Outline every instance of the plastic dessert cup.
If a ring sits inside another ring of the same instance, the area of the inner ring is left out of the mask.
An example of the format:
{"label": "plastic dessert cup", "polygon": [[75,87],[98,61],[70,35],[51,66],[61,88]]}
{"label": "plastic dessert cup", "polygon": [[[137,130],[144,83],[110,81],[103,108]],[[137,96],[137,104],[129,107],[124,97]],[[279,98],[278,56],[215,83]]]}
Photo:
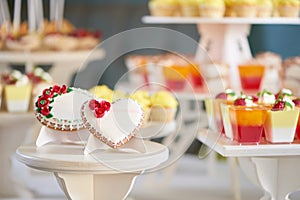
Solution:
{"label": "plastic dessert cup", "polygon": [[216,125],[214,118],[214,112],[213,105],[214,107],[213,103],[214,99],[210,98],[209,99],[205,99],[205,105],[208,122],[208,125],[211,130],[217,130]]}
{"label": "plastic dessert cup", "polygon": [[232,131],[234,140],[241,144],[257,144],[260,142],[264,126],[264,123],[266,115],[267,110],[265,108],[261,107],[254,107],[234,106],[230,106],[229,108],[231,124],[232,126]]}
{"label": "plastic dessert cup", "polygon": [[293,109],[295,110],[285,111],[273,111],[269,110],[267,113],[265,123],[265,130],[266,140],[271,143],[292,143],[294,139],[298,120],[299,110],[297,109]]}
{"label": "plastic dessert cup", "polygon": [[265,67],[262,65],[249,64],[247,65],[240,65],[238,66],[241,84],[243,90],[245,90],[250,91],[248,90],[254,91],[252,90],[258,91],[260,88],[263,76],[264,76]]}
{"label": "plastic dessert cup", "polygon": [[184,66],[169,66],[163,68],[163,72],[164,74],[167,87],[172,90],[182,90],[185,88],[186,84],[186,80],[189,73],[189,68]]}
{"label": "plastic dessert cup", "polygon": [[4,88],[4,90],[6,102],[8,112],[27,112],[28,110],[31,96],[32,86],[31,84],[27,84],[27,85],[20,86],[12,85],[6,85]]}
{"label": "plastic dessert cup", "polygon": [[225,104],[221,104],[222,120],[224,128],[225,134],[226,137],[232,140],[233,140],[233,135],[231,123],[230,118],[230,114],[229,109],[230,105]]}
{"label": "plastic dessert cup", "polygon": [[217,129],[217,130],[223,134],[225,134],[224,123],[223,125],[222,114],[221,105],[223,104],[227,104],[227,101],[222,99],[216,99],[213,101],[214,111],[214,117]]}

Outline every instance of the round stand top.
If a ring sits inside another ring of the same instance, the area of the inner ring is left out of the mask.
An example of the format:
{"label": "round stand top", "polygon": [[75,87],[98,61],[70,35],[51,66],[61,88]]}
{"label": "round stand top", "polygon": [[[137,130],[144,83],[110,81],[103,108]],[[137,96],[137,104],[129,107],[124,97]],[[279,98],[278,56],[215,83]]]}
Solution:
{"label": "round stand top", "polygon": [[84,155],[84,146],[80,145],[59,145],[51,144],[40,147],[37,147],[33,145],[27,145],[19,147],[16,152],[18,160],[30,167],[44,171],[55,172],[83,173],[92,174],[124,173],[138,172],[153,168],[164,162],[168,159],[169,152],[167,147],[158,143],[143,140],[146,151],[145,153],[127,152],[123,152],[111,149],[106,151],[100,150],[88,155]]}

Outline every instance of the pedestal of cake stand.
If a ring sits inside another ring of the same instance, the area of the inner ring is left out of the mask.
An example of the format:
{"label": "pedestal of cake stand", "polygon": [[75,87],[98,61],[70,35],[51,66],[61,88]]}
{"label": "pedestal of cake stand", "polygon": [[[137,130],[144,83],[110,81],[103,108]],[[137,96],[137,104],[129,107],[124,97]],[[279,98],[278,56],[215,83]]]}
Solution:
{"label": "pedestal of cake stand", "polygon": [[86,200],[117,200],[124,199],[128,194],[136,176],[148,169],[152,169],[168,159],[168,149],[163,145],[149,141],[143,141],[145,145],[146,153],[136,153],[132,152],[128,153],[113,150],[103,151],[96,151],[89,155],[84,155],[84,146],[78,145],[46,145],[38,148],[35,146],[21,146],[17,151],[17,159],[28,166],[37,169],[54,173],[61,188],[65,193],[68,199],[77,200],[85,199]]}
{"label": "pedestal of cake stand", "polygon": [[288,200],[290,194],[300,189],[300,176],[296,167],[300,165],[300,156],[280,156],[278,157],[240,157],[238,158],[241,168],[252,182],[257,185],[261,187],[265,192],[265,196],[260,199],[262,200]]}
{"label": "pedestal of cake stand", "polygon": [[77,200],[85,199],[90,200],[96,199],[97,200],[105,200],[109,199],[114,200],[118,200],[125,199],[128,195],[133,185],[135,178],[139,173],[110,174],[81,174],[59,173],[54,173],[60,186],[64,192],[68,199]]}
{"label": "pedestal of cake stand", "polygon": [[231,79],[232,83],[235,83],[232,87],[237,90],[240,89],[240,85],[236,83],[239,83],[237,66],[240,62],[251,59],[252,56],[248,40],[247,38],[250,32],[251,28],[251,24],[220,24],[216,23],[212,24],[198,24],[198,29],[200,36],[199,48],[197,52],[196,57],[199,61],[203,61],[207,59],[207,55],[203,55],[203,48],[206,50],[210,58],[214,61],[223,61],[230,65],[231,74]]}
{"label": "pedestal of cake stand", "polygon": [[11,172],[12,165],[11,157],[15,154],[17,147],[21,145],[27,135],[26,131],[29,131],[33,125],[35,120],[32,113],[20,114],[5,113],[1,113],[0,116],[0,164],[0,198],[10,197],[25,196],[30,196],[31,194],[25,189],[25,185],[22,184],[17,181],[15,176]]}

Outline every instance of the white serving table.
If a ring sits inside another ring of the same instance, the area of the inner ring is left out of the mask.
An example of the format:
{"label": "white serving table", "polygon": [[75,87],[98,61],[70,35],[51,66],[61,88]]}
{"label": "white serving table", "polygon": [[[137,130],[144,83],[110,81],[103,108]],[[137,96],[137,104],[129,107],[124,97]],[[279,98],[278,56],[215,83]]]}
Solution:
{"label": "white serving table", "polygon": [[4,112],[0,112],[0,158],[1,162],[0,167],[0,198],[5,197],[15,197],[21,194],[23,195],[27,192],[24,186],[16,180],[17,178],[12,174],[11,167],[12,163],[11,158],[15,153],[15,149],[23,143],[27,135],[28,135],[26,131],[28,131],[33,127],[35,120],[33,113],[20,113],[16,114]]}
{"label": "white serving table", "polygon": [[89,155],[84,155],[84,146],[80,145],[47,145],[38,148],[34,145],[22,146],[17,149],[17,159],[21,162],[32,168],[44,171],[52,172],[55,176],[61,188],[65,192],[66,198],[74,200],[108,200],[116,200],[125,199],[130,191],[136,176],[146,171],[156,167],[167,160],[169,155],[168,148],[161,144],[148,141],[144,141],[146,153],[120,152],[114,150],[100,151],[96,151]]}
{"label": "white serving table", "polygon": [[300,164],[300,142],[296,141],[291,144],[269,144],[263,141],[258,145],[240,145],[236,142],[229,139],[217,133],[207,129],[200,129],[198,136],[199,140],[213,150],[226,157],[234,157],[238,159],[239,165],[246,175],[253,183],[262,188],[265,194],[260,200],[285,200],[289,199],[289,194],[300,189],[300,176],[297,171]]}
{"label": "white serving table", "polygon": [[72,75],[77,71],[82,70],[85,65],[89,62],[96,60],[100,60],[104,58],[105,54],[104,49],[95,49],[93,50],[67,51],[32,51],[34,52],[26,51],[0,51],[0,62],[5,65],[10,64],[25,64],[25,70],[28,72],[32,71],[35,65],[44,64],[49,64],[53,65],[51,69],[50,73],[55,81],[59,84],[68,84],[71,79]]}

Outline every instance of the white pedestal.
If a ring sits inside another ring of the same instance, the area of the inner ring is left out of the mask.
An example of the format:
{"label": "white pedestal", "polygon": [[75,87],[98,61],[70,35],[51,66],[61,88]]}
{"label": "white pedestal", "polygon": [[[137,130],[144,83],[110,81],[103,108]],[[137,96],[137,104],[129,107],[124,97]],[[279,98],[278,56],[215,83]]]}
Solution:
{"label": "white pedestal", "polygon": [[237,157],[241,168],[252,183],[262,188],[265,194],[260,200],[287,200],[290,194],[300,189],[300,176],[297,170],[300,163],[300,143],[286,144],[274,144],[262,143],[258,145],[240,145],[235,142],[228,139],[223,136],[211,131],[205,130],[199,130],[198,139],[205,144],[222,155],[228,157]]}
{"label": "white pedestal", "polygon": [[1,162],[0,167],[0,198],[10,197],[25,196],[30,196],[30,193],[25,189],[25,185],[18,182],[17,178],[12,173],[11,169],[12,165],[11,158],[15,153],[15,151],[23,142],[27,135],[27,133],[33,125],[35,120],[32,113],[21,114],[1,113],[0,116],[0,158]]}
{"label": "white pedestal", "polygon": [[131,189],[135,176],[145,171],[156,167],[167,160],[169,152],[166,146],[160,144],[148,141],[144,141],[146,153],[126,153],[114,150],[96,151],[89,155],[84,155],[84,146],[78,145],[46,145],[38,148],[32,145],[19,147],[17,151],[17,159],[28,166],[36,169],[54,173],[61,188],[65,193],[67,198],[77,200],[85,199],[90,200],[118,200],[123,199],[127,196]]}

